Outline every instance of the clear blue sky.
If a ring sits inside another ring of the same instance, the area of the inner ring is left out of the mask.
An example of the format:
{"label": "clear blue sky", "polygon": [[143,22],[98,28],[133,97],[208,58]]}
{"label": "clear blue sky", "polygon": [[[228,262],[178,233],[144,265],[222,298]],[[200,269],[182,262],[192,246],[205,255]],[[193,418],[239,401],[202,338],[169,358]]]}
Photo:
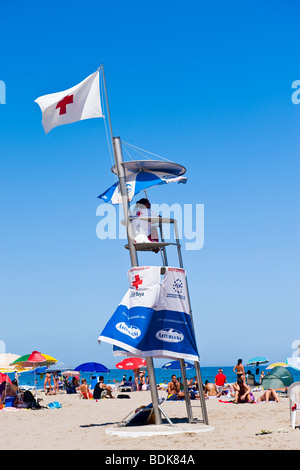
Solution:
{"label": "clear blue sky", "polygon": [[183,256],[188,275],[193,313],[202,365],[234,365],[239,356],[246,362],[252,355],[266,355],[271,361],[283,360],[292,354],[291,343],[299,337],[299,201],[299,159],[300,105],[291,104],[292,82],[300,78],[299,59],[299,4],[294,1],[222,1],[104,1],[25,2],[18,1],[1,4],[1,50],[0,79],[6,83],[6,105],[0,105],[0,198],[1,202],[0,339],[5,342],[8,352],[24,354],[36,349],[75,364],[92,360],[112,367],[116,362],[109,345],[98,346],[97,337],[127,290],[127,270],[130,266],[129,253],[123,249],[124,241],[114,240],[101,241],[96,237],[98,195],[114,182],[103,120],[95,119],[56,128],[46,135],[41,125],[41,112],[34,100],[41,95],[64,90],[77,84],[104,63],[114,136],[187,166],[187,185],[168,185],[148,191],[152,202],[205,204],[205,243],[202,251],[184,251]]}

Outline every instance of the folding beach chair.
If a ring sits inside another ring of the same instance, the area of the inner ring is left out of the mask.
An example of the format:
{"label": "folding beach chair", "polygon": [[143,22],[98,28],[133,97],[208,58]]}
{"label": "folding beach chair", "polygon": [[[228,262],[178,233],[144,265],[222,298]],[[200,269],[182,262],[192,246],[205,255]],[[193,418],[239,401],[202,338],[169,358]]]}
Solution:
{"label": "folding beach chair", "polygon": [[[153,421],[154,415],[153,405],[151,402],[148,406],[140,407],[137,409],[132,411],[127,415],[125,417],[119,424],[119,426],[137,426],[141,425],[154,424],[154,419]],[[171,426],[174,425],[165,412],[160,406],[164,399],[165,398],[159,398],[158,407],[161,412]]]}

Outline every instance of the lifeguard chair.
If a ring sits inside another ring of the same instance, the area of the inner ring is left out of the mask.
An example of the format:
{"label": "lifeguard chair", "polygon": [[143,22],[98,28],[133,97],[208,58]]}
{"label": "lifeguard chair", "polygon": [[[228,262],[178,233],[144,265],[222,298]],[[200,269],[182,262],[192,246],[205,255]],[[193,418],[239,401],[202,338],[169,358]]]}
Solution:
{"label": "lifeguard chair", "polygon": [[[119,176],[120,190],[123,196],[123,205],[125,218],[123,222],[127,226],[128,242],[125,246],[130,252],[132,266],[139,266],[138,253],[147,252],[155,252],[160,251],[162,256],[161,274],[164,274],[165,268],[168,264],[167,248],[172,246],[176,247],[177,251],[179,267],[184,268],[176,219],[158,216],[139,217],[140,220],[150,224],[157,229],[159,236],[159,241],[151,241],[146,239],[141,243],[135,242],[133,234],[130,235],[130,224],[135,217],[130,214],[128,191],[127,181],[139,181],[141,190],[143,191],[142,182],[147,180],[149,188],[149,182],[152,178],[153,182],[153,186],[160,183],[155,181],[154,175],[160,172],[180,177],[185,174],[186,170],[184,166],[171,162],[164,162],[152,160],[123,162],[121,142],[117,136],[114,140],[116,159],[116,164],[111,170]],[[194,362],[196,373],[200,400],[195,400],[196,405],[192,406],[187,385],[187,380],[184,360],[180,359],[181,372],[184,389],[188,421],[192,423],[202,422],[208,425],[208,419],[199,362]],[[147,365],[151,392],[154,412],[157,425],[161,422],[153,363],[152,358],[147,358]],[[169,241],[165,240],[163,227],[165,224],[172,225],[174,229],[174,241]],[[190,298],[188,288],[187,289],[191,320],[192,315]],[[198,409],[198,413],[193,413],[194,408]],[[201,415],[199,418],[199,410]]]}

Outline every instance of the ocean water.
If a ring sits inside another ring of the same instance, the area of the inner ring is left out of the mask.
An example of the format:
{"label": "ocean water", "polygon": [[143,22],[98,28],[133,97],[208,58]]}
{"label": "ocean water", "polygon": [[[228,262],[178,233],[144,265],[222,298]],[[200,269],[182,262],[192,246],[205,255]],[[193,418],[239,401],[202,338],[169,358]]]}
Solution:
{"label": "ocean water", "polygon": [[[105,383],[110,383],[114,381],[119,382],[121,381],[124,374],[126,374],[126,379],[128,380],[130,376],[133,376],[133,372],[129,370],[110,369],[110,373],[102,374],[93,374],[96,375],[103,375],[104,377]],[[176,374],[177,378],[181,376],[180,370],[167,370],[160,368],[155,368],[155,375],[157,384],[161,383],[165,381],[169,382],[171,379],[171,375]],[[203,384],[207,380],[210,382],[214,382],[214,378],[218,372],[218,367],[201,367],[201,373]],[[28,372],[20,374],[19,381],[21,385],[27,385],[34,386],[34,375]],[[236,375],[233,371],[233,367],[223,367],[223,372],[227,378],[227,382],[231,383],[236,381]],[[37,387],[38,389],[43,388],[45,376],[36,375]],[[292,375],[295,381],[300,381],[300,371],[290,368],[288,368]],[[195,369],[186,370],[187,378],[189,379],[196,376]],[[88,383],[91,383],[91,373],[82,373],[79,378],[86,378]],[[255,368],[245,366],[245,370],[249,370],[254,374]],[[269,371],[263,366],[259,367],[261,373],[262,369],[266,375]],[[14,373],[8,375],[13,380],[14,378]],[[256,381],[260,378],[256,374]],[[147,370],[146,375],[147,377]]]}

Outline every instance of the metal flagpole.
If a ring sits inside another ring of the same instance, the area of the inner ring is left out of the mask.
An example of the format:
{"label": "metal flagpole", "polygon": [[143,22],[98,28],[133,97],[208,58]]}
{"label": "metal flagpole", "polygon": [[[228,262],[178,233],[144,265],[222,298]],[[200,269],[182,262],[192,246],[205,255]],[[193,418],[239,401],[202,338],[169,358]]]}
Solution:
{"label": "metal flagpole", "polygon": [[[131,263],[132,267],[138,266],[138,261],[136,251],[133,243],[133,239],[130,233],[129,206],[128,196],[126,186],[126,177],[124,168],[122,164],[123,162],[123,158],[120,137],[113,137],[107,94],[104,70],[103,64],[101,67],[103,76],[103,80],[105,95],[108,118],[115,162],[116,166],[117,174],[119,180],[122,203],[127,233],[128,243],[130,254]],[[155,419],[155,424],[161,424],[161,414],[159,408],[155,374],[154,372],[153,357],[147,357],[146,359],[149,382],[152,401]]]}

